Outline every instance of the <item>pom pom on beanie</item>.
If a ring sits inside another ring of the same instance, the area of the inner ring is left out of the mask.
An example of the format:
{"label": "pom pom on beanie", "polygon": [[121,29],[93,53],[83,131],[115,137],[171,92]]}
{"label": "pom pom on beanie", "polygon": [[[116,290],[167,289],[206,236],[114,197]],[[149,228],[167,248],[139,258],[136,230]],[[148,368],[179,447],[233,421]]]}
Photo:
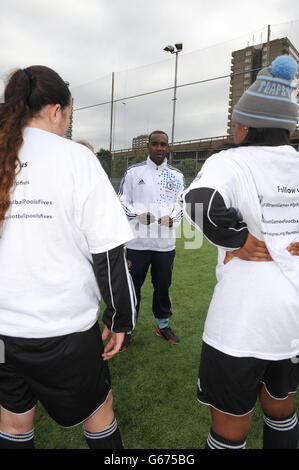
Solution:
{"label": "pom pom on beanie", "polygon": [[284,55],[277,57],[272,63],[270,69],[270,73],[271,73],[273,77],[281,78],[285,79],[290,80],[294,78],[297,70],[297,64],[295,60],[291,57],[288,55]]}

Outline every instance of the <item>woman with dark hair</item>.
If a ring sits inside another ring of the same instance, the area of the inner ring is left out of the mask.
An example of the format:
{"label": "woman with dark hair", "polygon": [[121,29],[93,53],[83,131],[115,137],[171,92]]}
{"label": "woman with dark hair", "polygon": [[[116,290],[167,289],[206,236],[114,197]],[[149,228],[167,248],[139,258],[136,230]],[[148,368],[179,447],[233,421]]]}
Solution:
{"label": "woman with dark hair", "polygon": [[217,281],[205,324],[198,382],[198,401],[210,405],[212,424],[206,447],[214,449],[244,449],[255,403],[259,395],[264,416],[263,448],[296,448],[298,439],[298,424],[294,404],[294,395],[299,381],[299,362],[296,356],[299,352],[299,258],[290,254],[287,247],[299,238],[299,172],[294,170],[299,164],[299,155],[289,143],[289,134],[295,130],[297,119],[296,84],[293,80],[297,67],[296,62],[288,56],[279,56],[270,66],[260,71],[255,82],[243,94],[233,111],[233,119],[235,123],[234,146],[209,157],[193,183],[182,195],[187,218],[201,230],[210,242],[218,247]]}
{"label": "woman with dark hair", "polygon": [[[135,323],[135,295],[124,257],[123,244],[133,236],[117,197],[106,175],[94,154],[88,148],[63,137],[69,124],[72,105],[72,98],[67,85],[56,72],[44,66],[32,66],[12,73],[5,90],[5,101],[0,106],[0,327],[0,339],[5,355],[0,364],[0,449],[34,447],[33,438],[34,418],[37,401],[41,402],[51,417],[67,428],[83,422],[85,439],[91,449],[122,448],[122,441],[113,410],[111,386],[107,361],[118,352],[126,332],[131,330]],[[100,291],[107,307],[103,315],[104,328],[101,336],[98,323]],[[105,348],[103,343],[109,336],[110,340]]]}

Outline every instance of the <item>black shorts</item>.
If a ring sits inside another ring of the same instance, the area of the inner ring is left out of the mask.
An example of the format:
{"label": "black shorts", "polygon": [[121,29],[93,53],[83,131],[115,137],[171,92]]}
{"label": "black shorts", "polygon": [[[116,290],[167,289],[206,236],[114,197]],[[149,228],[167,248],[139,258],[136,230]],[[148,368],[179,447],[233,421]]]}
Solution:
{"label": "black shorts", "polygon": [[247,414],[253,409],[260,391],[262,384],[264,384],[269,395],[278,400],[282,400],[288,397],[289,393],[295,393],[298,386],[299,378],[299,362],[289,359],[274,361],[264,360],[251,357],[237,357],[228,355],[214,348],[203,342],[201,356],[197,392],[197,397],[200,402],[211,406],[221,411],[232,415],[241,416]]}
{"label": "black shorts", "polygon": [[0,340],[4,341],[5,357],[5,363],[0,364],[0,405],[7,410],[15,414],[23,414],[31,410],[39,400],[50,415],[56,422],[65,427],[70,427],[83,422],[90,416],[105,402],[111,388],[108,366],[101,356],[104,348],[98,322],[92,328],[86,331],[56,337],[36,339],[16,338],[0,335]]}

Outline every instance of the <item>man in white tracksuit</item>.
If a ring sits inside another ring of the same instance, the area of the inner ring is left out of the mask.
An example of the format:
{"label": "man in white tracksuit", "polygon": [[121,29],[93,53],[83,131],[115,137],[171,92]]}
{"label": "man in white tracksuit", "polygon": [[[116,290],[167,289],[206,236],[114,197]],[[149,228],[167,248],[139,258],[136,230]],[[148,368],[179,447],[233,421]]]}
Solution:
{"label": "man in white tracksuit", "polygon": [[[137,312],[140,305],[140,292],[151,264],[151,273],[154,290],[153,297],[153,312],[157,322],[156,334],[173,343],[179,343],[179,338],[173,334],[168,324],[169,319],[172,314],[171,301],[169,295],[169,291],[175,254],[175,229],[179,224],[183,216],[181,207],[177,203],[177,196],[184,187],[184,178],[181,172],[168,164],[166,157],[168,149],[168,136],[162,131],[153,131],[149,137],[148,149],[149,153],[146,161],[129,167],[122,180],[119,192],[119,197],[136,236],[133,240],[126,244],[126,254],[137,297]],[[131,339],[131,333],[127,333],[121,350],[126,349]]]}

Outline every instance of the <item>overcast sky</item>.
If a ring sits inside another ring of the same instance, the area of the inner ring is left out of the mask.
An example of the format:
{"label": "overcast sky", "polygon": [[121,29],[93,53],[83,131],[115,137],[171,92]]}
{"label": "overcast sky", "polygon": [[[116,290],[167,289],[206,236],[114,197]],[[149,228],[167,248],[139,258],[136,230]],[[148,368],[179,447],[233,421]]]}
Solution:
{"label": "overcast sky", "polygon": [[[247,43],[266,41],[267,24],[271,25],[273,36],[291,35],[295,45],[299,49],[297,30],[292,23],[299,19],[299,0],[251,0],[247,2],[238,0],[40,0],[10,0],[2,3],[0,31],[1,46],[0,55],[0,76],[3,80],[15,68],[38,64],[46,65],[54,69],[66,80],[70,82],[76,108],[111,100],[111,74],[115,71],[115,98],[122,98],[153,90],[172,86],[174,75],[174,56],[162,50],[165,45],[183,42],[183,50],[179,56],[178,84],[215,77],[229,73],[231,50],[246,47]],[[178,89],[178,95],[175,140],[185,140],[225,134],[229,82],[226,78],[215,82]],[[170,133],[172,114],[172,91],[118,102],[115,108],[114,148],[124,148],[130,146],[132,137],[161,127]],[[74,112],[74,138],[87,138],[96,148],[109,146],[110,126],[110,105],[104,105],[93,109]],[[285,27],[278,26],[285,23]]]}

